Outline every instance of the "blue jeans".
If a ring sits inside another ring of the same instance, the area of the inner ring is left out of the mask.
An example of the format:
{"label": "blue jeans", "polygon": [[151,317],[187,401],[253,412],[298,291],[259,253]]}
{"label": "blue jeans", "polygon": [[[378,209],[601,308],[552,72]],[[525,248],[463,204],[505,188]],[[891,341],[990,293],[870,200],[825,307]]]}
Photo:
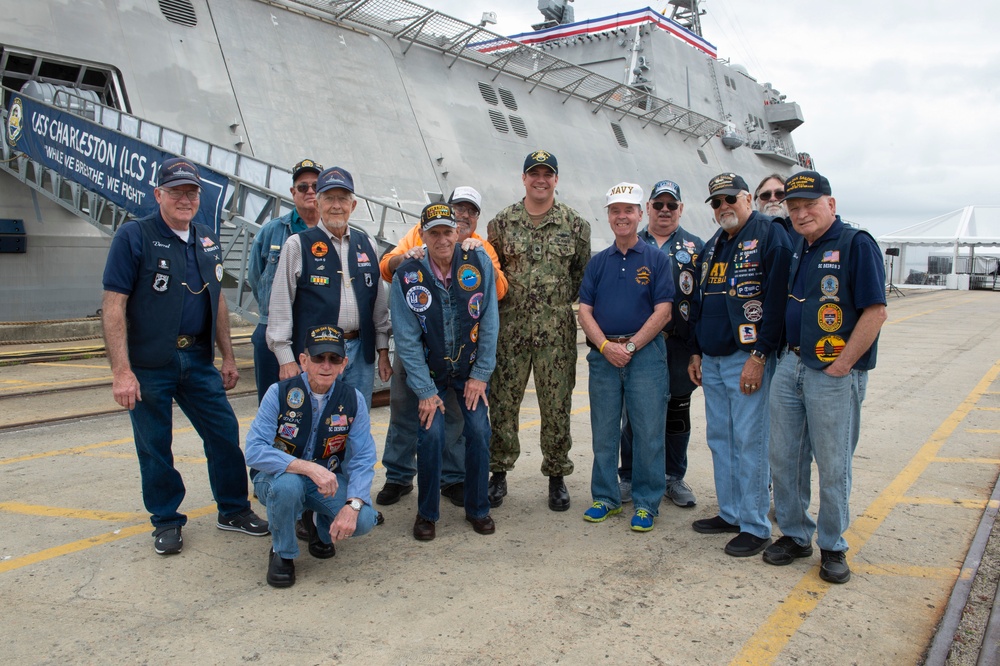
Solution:
{"label": "blue jeans", "polygon": [[668,390],[666,348],[662,336],[656,336],[652,341],[634,354],[632,360],[623,368],[616,368],[594,349],[587,354],[589,369],[589,392],[594,460],[592,471],[591,490],[593,499],[617,508],[621,503],[617,474],[617,467],[621,426],[621,406],[623,402],[629,415],[633,434],[633,500],[636,510],[645,509],[655,516],[665,491],[664,462],[665,456],[664,443]]}
{"label": "blue jeans", "polygon": [[[337,514],[345,505],[347,498],[348,478],[337,472],[338,488],[333,497],[325,497],[318,490],[314,482],[306,476],[287,472],[276,476],[261,472],[254,478],[254,486],[258,499],[266,506],[274,552],[285,559],[295,559],[299,554],[298,542],[295,533],[295,524],[304,510],[312,510],[316,517],[316,523],[319,539],[326,544],[331,543],[330,526]],[[353,537],[363,536],[372,530],[376,523],[377,513],[369,504],[363,503],[357,519],[356,528]]]}
{"label": "blue jeans", "polygon": [[278,382],[280,366],[274,354],[267,346],[266,335],[267,323],[257,325],[251,338],[254,349],[254,371],[258,397],[258,405],[262,401],[267,389],[273,384]]}
{"label": "blue jeans", "polygon": [[[489,470],[489,448],[491,429],[487,408],[481,401],[473,412],[467,409],[463,397],[466,380],[451,375],[444,389],[439,389],[438,395],[443,401],[450,388],[458,398],[458,405],[464,420],[465,456],[464,504],[466,516],[477,519],[489,516],[490,508],[487,493]],[[445,416],[437,411],[429,429],[419,428],[417,440],[418,494],[418,514],[431,522],[439,520],[439,514],[442,456],[445,443]]]}
{"label": "blue jeans", "polygon": [[727,356],[716,357],[705,355],[702,361],[703,385],[707,424],[706,433],[713,460],[715,485],[720,516],[729,523],[739,525],[741,531],[750,533],[760,538],[770,538],[772,529],[768,514],[770,504],[769,495],[768,437],[769,431],[768,396],[775,363],[773,356],[768,359],[759,390],[748,396],[741,393],[740,380],[742,370],[750,354],[741,350]]}
{"label": "blue jeans", "polygon": [[363,351],[360,337],[350,340],[344,340],[345,349],[348,359],[348,363],[341,376],[343,381],[361,392],[369,409],[371,408],[375,374],[375,363],[366,363],[363,355]]}
{"label": "blue jeans", "polygon": [[[406,372],[398,353],[393,360],[393,375],[390,381],[390,417],[382,461],[386,471],[386,482],[404,485],[410,485],[417,471],[416,458],[419,421],[418,412],[418,399],[406,383]],[[454,391],[448,391],[445,399],[445,442],[442,458],[441,487],[445,488],[465,480],[464,446],[464,420]]]}
{"label": "blue jeans", "polygon": [[[783,534],[792,538],[801,546],[811,543],[813,533],[817,531],[817,545],[823,550],[846,551],[849,547],[843,535],[850,523],[849,499],[852,485],[852,458],[859,439],[860,413],[867,386],[867,371],[853,370],[846,376],[838,378],[805,366],[797,355],[788,352],[780,360],[772,382],[770,401],[771,427],[771,465],[777,523]],[[811,463],[814,458],[817,464],[820,487],[820,501],[817,525],[808,512],[811,495]]]}
{"label": "blue jeans", "polygon": [[130,412],[142,483],[143,500],[154,527],[186,524],[187,517],[177,511],[186,493],[181,474],[173,467],[172,440],[172,403],[174,399],[202,439],[207,460],[210,485],[220,513],[228,518],[249,508],[246,463],[241,449],[238,422],[223,388],[221,375],[212,363],[210,346],[206,343],[175,351],[172,359],[166,366],[155,368],[132,367],[139,384],[142,398]]}

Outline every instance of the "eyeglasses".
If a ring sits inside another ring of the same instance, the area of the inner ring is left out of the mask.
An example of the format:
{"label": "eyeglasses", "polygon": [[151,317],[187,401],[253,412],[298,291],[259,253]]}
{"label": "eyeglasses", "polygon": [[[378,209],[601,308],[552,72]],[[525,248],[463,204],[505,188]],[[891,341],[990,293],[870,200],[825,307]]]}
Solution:
{"label": "eyeglasses", "polygon": [[770,201],[772,197],[777,201],[783,200],[785,196],[785,192],[782,190],[774,190],[772,191],[767,191],[759,193],[757,197],[760,200],[766,202]]}
{"label": "eyeglasses", "polygon": [[331,352],[318,355],[314,355],[310,356],[311,361],[317,365],[321,365],[325,363],[329,363],[333,365],[339,365],[344,361],[344,357]]}
{"label": "eyeglasses", "polygon": [[314,192],[317,190],[316,183],[301,183],[295,186],[295,188],[299,193],[304,194],[310,190]]}
{"label": "eyeglasses", "polygon": [[185,198],[192,202],[198,201],[200,198],[200,190],[193,190],[187,191],[174,188],[160,188],[171,200],[178,201]]}
{"label": "eyeglasses", "polygon": [[679,208],[679,204],[676,202],[667,202],[655,201],[651,203],[652,208],[658,211],[662,210],[665,206],[669,211],[675,211]]}
{"label": "eyeglasses", "polygon": [[452,206],[455,215],[462,214],[470,218],[479,217],[480,212],[474,205],[466,205],[456,204]]}
{"label": "eyeglasses", "polygon": [[[710,203],[713,209],[718,209],[721,207],[723,199],[721,198],[713,198]],[[738,201],[738,197],[734,195],[727,195],[724,198],[726,204],[733,205]]]}

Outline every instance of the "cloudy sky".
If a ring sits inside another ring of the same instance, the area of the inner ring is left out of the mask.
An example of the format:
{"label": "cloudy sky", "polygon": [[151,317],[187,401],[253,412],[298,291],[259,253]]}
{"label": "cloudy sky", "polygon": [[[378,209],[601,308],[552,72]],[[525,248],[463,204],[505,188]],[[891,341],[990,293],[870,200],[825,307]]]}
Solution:
{"label": "cloudy sky", "polygon": [[[704,37],[717,46],[720,56],[744,65],[759,82],[768,81],[801,106],[806,122],[793,133],[797,149],[811,153],[821,173],[830,178],[841,214],[880,235],[973,204],[1000,204],[1000,38],[1000,3],[995,0],[966,0],[960,4],[914,0],[839,0],[821,3],[784,0],[710,0],[702,2]],[[536,0],[416,0],[422,4],[476,24],[484,11],[496,11],[499,21],[493,29],[504,36],[526,31],[541,19]],[[639,0],[576,0],[573,4],[577,21],[649,6],[661,12],[668,6],[666,0],[650,3]]]}

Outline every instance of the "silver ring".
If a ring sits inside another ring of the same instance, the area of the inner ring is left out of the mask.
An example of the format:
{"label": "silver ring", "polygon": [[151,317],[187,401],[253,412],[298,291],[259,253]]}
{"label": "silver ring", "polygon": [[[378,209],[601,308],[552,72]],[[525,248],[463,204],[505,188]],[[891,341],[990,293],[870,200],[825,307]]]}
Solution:
{"label": "silver ring", "polygon": [[752,387],[751,386],[750,384],[744,384],[744,388],[748,389]]}

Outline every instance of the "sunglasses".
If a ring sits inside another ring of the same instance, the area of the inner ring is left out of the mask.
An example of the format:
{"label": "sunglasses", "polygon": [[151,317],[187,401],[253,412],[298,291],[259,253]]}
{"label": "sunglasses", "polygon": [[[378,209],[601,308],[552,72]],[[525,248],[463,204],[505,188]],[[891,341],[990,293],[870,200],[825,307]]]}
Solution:
{"label": "sunglasses", "polygon": [[316,183],[301,183],[295,186],[295,188],[298,192],[304,194],[311,190],[315,192],[317,190]]}
{"label": "sunglasses", "polygon": [[325,363],[329,363],[333,365],[339,365],[344,361],[344,357],[333,353],[326,353],[318,355],[313,355],[310,357],[312,362],[318,365]]}
{"label": "sunglasses", "polygon": [[777,201],[783,200],[785,196],[785,192],[782,190],[775,190],[773,191],[767,191],[759,193],[757,198],[762,201],[766,202],[770,201],[772,197]]}
{"label": "sunglasses", "polygon": [[[734,195],[727,195],[723,198],[727,204],[732,205],[736,204],[738,200],[738,197]],[[713,209],[718,209],[721,207],[723,199],[721,198],[713,198],[710,203]]]}
{"label": "sunglasses", "polygon": [[676,202],[667,202],[655,201],[650,204],[654,210],[660,211],[665,207],[671,211],[675,211],[679,208],[679,204]]}

